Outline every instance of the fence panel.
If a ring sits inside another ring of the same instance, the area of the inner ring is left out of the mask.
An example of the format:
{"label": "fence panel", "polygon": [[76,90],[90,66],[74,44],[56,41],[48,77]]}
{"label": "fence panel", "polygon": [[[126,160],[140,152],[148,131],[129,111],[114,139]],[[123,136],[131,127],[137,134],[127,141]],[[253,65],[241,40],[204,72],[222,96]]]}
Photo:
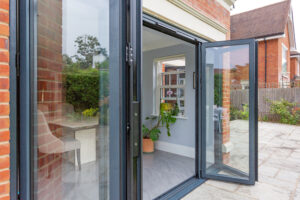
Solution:
{"label": "fence panel", "polygon": [[[264,117],[262,116],[270,115],[270,103],[266,101],[268,99],[272,101],[277,101],[283,99],[284,99],[290,102],[294,102],[300,105],[300,88],[259,88],[258,91],[258,107],[259,117]],[[239,109],[242,109],[242,105],[244,104],[248,104],[249,95],[248,97],[249,92],[246,90],[232,90],[231,93],[231,106],[233,106]]]}

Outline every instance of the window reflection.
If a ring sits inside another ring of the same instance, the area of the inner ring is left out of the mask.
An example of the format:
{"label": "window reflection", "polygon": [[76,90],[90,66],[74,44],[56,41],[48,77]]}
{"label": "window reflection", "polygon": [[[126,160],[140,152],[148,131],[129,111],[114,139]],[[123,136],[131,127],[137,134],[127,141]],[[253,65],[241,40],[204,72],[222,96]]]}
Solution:
{"label": "window reflection", "polygon": [[101,199],[108,199],[108,170],[109,96],[109,43],[108,12],[109,0],[85,0],[38,0],[37,33],[36,100],[35,125],[36,162],[34,171],[36,199]]}

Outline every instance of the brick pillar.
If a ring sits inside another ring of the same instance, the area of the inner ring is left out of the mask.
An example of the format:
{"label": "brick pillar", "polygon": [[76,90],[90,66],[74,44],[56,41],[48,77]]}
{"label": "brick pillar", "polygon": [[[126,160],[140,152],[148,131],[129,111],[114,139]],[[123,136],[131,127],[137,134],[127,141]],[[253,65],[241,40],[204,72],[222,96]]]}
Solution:
{"label": "brick pillar", "polygon": [[10,190],[10,160],[9,156],[10,152],[10,143],[9,145],[10,133],[9,128],[10,124],[9,115],[10,111],[9,106],[9,49],[9,0],[0,0],[0,23],[1,21],[0,28],[0,63],[1,61],[0,68],[0,199],[2,200],[6,199],[10,199],[10,194],[9,196]]}
{"label": "brick pillar", "polygon": [[[230,53],[225,53],[223,56],[223,69],[222,74],[223,78],[222,83],[222,100],[223,114],[222,127],[223,141],[223,145],[229,142],[230,142],[230,96],[231,78],[230,59]],[[223,163],[225,163],[225,164],[229,162],[229,159],[230,153],[223,153]]]}

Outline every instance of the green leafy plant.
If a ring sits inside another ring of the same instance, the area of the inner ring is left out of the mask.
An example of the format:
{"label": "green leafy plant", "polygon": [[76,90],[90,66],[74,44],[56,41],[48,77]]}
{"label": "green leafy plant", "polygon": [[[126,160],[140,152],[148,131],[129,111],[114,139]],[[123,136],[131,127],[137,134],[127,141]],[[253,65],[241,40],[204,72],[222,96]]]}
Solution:
{"label": "green leafy plant", "polygon": [[250,119],[249,118],[249,108],[248,104],[244,104],[243,106],[243,110],[241,112],[241,119],[246,120]]}
{"label": "green leafy plant", "polygon": [[231,121],[234,120],[240,119],[240,110],[237,108],[233,106],[231,106],[230,109],[230,119]]}
{"label": "green leafy plant", "polygon": [[166,127],[168,136],[171,136],[170,127],[170,125],[175,123],[176,121],[175,115],[176,116],[177,116],[179,112],[178,105],[175,105],[174,108],[168,109],[170,108],[165,108],[170,106],[164,106],[168,104],[161,104],[160,107],[160,112],[159,116],[155,116],[147,117],[146,120],[156,121],[153,127],[149,128],[144,124],[142,126],[143,138],[147,139],[151,139],[152,141],[156,141],[158,140],[161,133],[160,127]]}
{"label": "green leafy plant", "polygon": [[82,112],[83,116],[86,117],[92,117],[96,116],[99,110],[98,108],[89,108],[91,109],[87,109]]}
{"label": "green leafy plant", "polygon": [[249,108],[248,104],[244,104],[243,106],[243,110],[239,110],[239,109],[233,106],[230,107],[230,120],[238,120],[236,119],[248,120],[249,118]]}
{"label": "green leafy plant", "polygon": [[268,99],[267,98],[267,102],[271,103],[270,107],[270,111],[272,115],[273,114],[279,117],[281,123],[294,125],[298,124],[300,119],[300,115],[299,111],[295,111],[296,103],[292,103],[284,99],[282,99],[279,101],[272,101]]}
{"label": "green leafy plant", "polygon": [[214,77],[214,104],[220,107],[222,107],[223,101],[222,103],[223,97],[223,75],[221,74],[215,74]]}

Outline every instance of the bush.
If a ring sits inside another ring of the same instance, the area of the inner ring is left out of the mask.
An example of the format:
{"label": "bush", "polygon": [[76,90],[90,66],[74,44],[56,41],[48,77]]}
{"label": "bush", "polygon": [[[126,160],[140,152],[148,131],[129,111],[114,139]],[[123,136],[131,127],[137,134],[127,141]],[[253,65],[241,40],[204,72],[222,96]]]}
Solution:
{"label": "bush", "polygon": [[222,104],[223,98],[223,78],[222,74],[215,74],[214,77],[214,104],[220,107],[222,107],[223,103]]}
{"label": "bush", "polygon": [[65,75],[64,79],[63,84],[66,94],[65,93],[67,103],[73,105],[76,112],[82,112],[88,109],[99,109],[99,100],[103,99],[109,95],[109,75],[108,71],[98,71],[100,70],[90,68],[84,70],[80,69],[74,70],[66,70],[64,75]]}
{"label": "bush", "polygon": [[243,106],[243,110],[239,110],[239,109],[233,106],[230,107],[230,119],[231,121],[234,120],[238,119],[247,120],[249,119],[249,108],[248,104],[244,104]]}
{"label": "bush", "polygon": [[273,114],[279,117],[281,123],[295,125],[299,123],[300,115],[299,111],[294,111],[295,106],[296,108],[296,103],[292,103],[286,100],[282,99],[279,101],[274,101],[268,100],[266,101],[271,103],[270,107],[270,111],[272,115]]}

